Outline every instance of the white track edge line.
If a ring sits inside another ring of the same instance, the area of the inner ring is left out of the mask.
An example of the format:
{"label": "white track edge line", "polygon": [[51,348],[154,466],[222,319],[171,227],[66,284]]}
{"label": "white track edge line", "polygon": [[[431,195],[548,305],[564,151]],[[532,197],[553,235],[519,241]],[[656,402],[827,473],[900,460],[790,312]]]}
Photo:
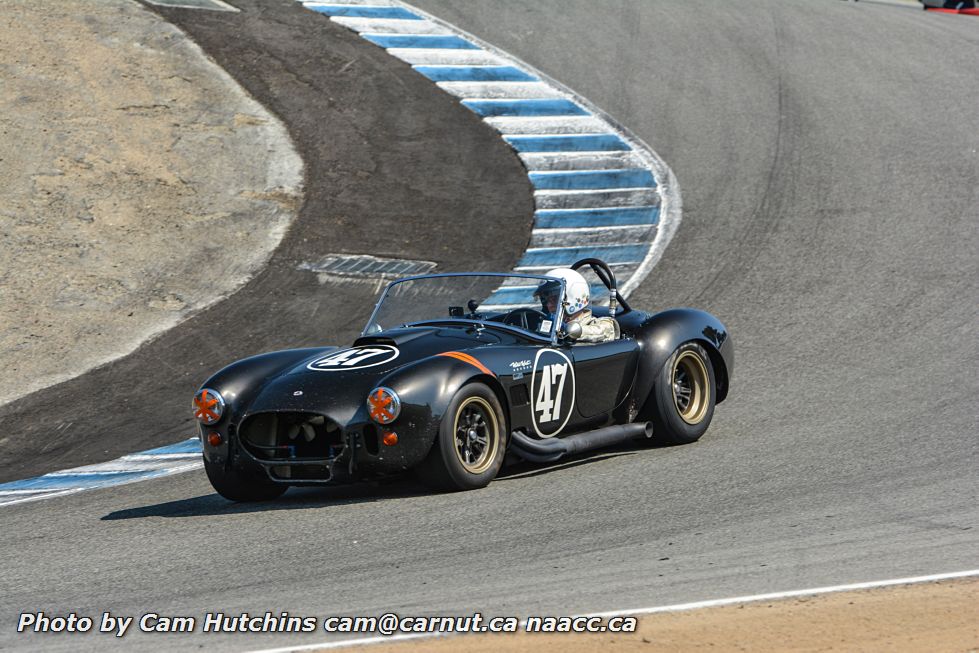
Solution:
{"label": "white track edge line", "polygon": [[756,602],[826,594],[903,585],[908,585],[979,576],[979,568],[970,570],[927,575],[820,587],[804,589],[708,600],[663,606],[610,611],[581,615],[592,617],[621,616],[677,612],[690,610]]}
{"label": "white track edge line", "polygon": [[[656,223],[644,223],[642,224],[612,225],[577,227],[534,227],[532,230],[532,235],[546,234],[547,235],[567,233],[570,234],[577,234],[594,233],[599,234],[608,232],[623,231],[631,229],[647,229],[656,227]],[[581,247],[587,247],[587,245],[581,245]],[[645,242],[640,242],[639,244],[645,244]],[[577,246],[567,246],[570,247],[579,247]]]}
{"label": "white track edge line", "polygon": [[446,633],[408,633],[386,636],[377,636],[365,638],[359,638],[288,647],[251,651],[247,653],[296,653],[304,651],[314,651],[385,643],[406,641],[416,639],[433,639],[450,635]]}
{"label": "white track edge line", "polygon": [[[750,595],[661,606],[591,613],[575,616],[584,617],[597,617],[628,616],[687,611],[691,610],[790,598],[880,588],[901,585],[908,585],[972,577],[979,577],[979,569],[972,570],[840,585],[828,586],[798,590]],[[423,638],[431,639],[457,635],[445,633],[408,633],[393,635],[351,639],[252,651],[249,653],[298,653],[304,651],[324,650],[402,641]],[[523,630],[526,626],[526,619],[520,623]]]}
{"label": "white track edge line", "polygon": [[70,488],[62,490],[54,490],[33,496],[21,498],[12,499],[8,501],[0,501],[0,506],[7,506],[30,502],[38,500],[63,496],[80,492],[94,488],[84,488],[78,487],[76,488]]}
{"label": "white track edge line", "polygon": [[579,196],[583,195],[619,192],[631,192],[635,193],[639,191],[655,191],[657,187],[641,186],[633,187],[612,187],[588,189],[534,189],[534,196],[538,195],[547,197],[551,196],[560,195]]}
{"label": "white track edge line", "polygon": [[112,488],[125,485],[167,477],[196,470],[203,467],[203,462],[199,460],[192,462],[186,462],[180,465],[149,471],[146,476],[137,476],[121,481],[109,482],[92,486],[74,487],[53,490],[43,494],[6,501],[0,500],[0,507],[7,506],[63,496],[80,492]]}

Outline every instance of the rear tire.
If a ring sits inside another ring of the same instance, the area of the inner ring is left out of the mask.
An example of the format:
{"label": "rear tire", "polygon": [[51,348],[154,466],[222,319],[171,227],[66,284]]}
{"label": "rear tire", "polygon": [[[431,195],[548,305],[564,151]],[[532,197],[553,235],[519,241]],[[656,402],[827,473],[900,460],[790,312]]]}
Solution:
{"label": "rear tire", "polygon": [[287,489],[286,485],[277,484],[256,475],[246,474],[237,470],[226,470],[223,465],[212,463],[204,459],[205,470],[209,480],[216,491],[226,499],[237,502],[248,502],[265,501],[275,499],[282,495]]}
{"label": "rear tire", "polygon": [[710,359],[703,347],[695,342],[687,342],[676,349],[660,371],[649,399],[652,404],[652,419],[654,426],[653,441],[658,444],[674,445],[696,442],[707,429],[712,419],[716,398],[716,380]]}
{"label": "rear tire", "polygon": [[502,465],[505,453],[505,420],[501,406],[494,392],[483,383],[471,383],[462,387],[451,400],[443,416],[436,441],[427,457],[416,469],[416,474],[422,482],[437,489],[451,491],[477,489],[487,486],[497,475]]}

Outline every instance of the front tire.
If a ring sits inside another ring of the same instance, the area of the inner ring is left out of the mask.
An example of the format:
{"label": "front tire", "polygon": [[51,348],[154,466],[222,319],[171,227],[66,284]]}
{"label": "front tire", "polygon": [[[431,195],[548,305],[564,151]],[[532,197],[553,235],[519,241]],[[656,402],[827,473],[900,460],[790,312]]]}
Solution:
{"label": "front tire", "polygon": [[209,462],[205,458],[204,463],[206,474],[213,487],[223,497],[234,502],[250,502],[265,501],[275,499],[282,495],[287,489],[286,485],[277,484],[256,475],[250,475],[234,469],[228,470],[222,465]]}
{"label": "front tire", "polygon": [[659,444],[685,444],[697,441],[707,429],[712,419],[716,398],[716,383],[714,371],[709,356],[702,346],[694,342],[687,342],[677,348],[660,371],[650,398],[653,408],[651,417],[654,425],[653,441]]}
{"label": "front tire", "polygon": [[505,420],[501,406],[494,392],[483,383],[471,383],[462,387],[452,399],[442,419],[437,438],[428,456],[415,472],[423,482],[438,489],[451,491],[477,489],[487,486],[497,475],[502,465],[505,452]]}

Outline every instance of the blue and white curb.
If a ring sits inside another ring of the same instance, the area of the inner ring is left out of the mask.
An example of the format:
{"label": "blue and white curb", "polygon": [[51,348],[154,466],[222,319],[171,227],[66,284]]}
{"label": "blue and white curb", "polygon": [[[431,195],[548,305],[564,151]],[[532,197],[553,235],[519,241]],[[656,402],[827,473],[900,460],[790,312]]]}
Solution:
{"label": "blue and white curb", "polygon": [[127,455],[112,461],[55,472],[34,478],[0,484],[0,506],[10,505],[71,494],[86,490],[108,487],[152,479],[201,468],[203,464],[201,443],[197,437],[171,445]]}
{"label": "blue and white curb", "polygon": [[[615,270],[620,290],[625,296],[647,276],[677,229],[681,215],[681,198],[673,172],[650,147],[584,98],[524,62],[482,40],[399,0],[343,0],[336,2],[300,0],[306,8],[325,15],[407,63],[493,127],[522,159],[535,192],[535,220],[529,245],[514,270],[538,274],[588,256],[605,259]],[[484,302],[484,306],[509,307],[504,288]]]}

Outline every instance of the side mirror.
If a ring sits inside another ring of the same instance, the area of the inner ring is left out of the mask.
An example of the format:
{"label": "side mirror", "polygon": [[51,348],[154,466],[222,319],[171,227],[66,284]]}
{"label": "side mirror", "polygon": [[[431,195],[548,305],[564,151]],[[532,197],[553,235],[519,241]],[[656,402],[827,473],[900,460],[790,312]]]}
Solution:
{"label": "side mirror", "polygon": [[575,321],[573,321],[566,324],[562,330],[562,337],[573,342],[578,340],[582,335],[583,332],[581,324]]}

